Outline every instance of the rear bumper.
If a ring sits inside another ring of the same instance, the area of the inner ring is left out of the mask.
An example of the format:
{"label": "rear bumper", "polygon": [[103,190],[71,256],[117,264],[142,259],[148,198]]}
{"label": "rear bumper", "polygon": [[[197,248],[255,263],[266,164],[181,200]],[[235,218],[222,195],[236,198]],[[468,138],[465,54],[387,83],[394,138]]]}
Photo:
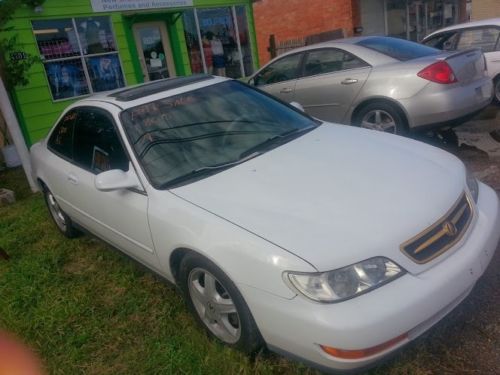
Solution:
{"label": "rear bumper", "polygon": [[[318,304],[299,296],[289,300],[281,298],[245,285],[239,285],[260,330],[269,347],[274,350],[291,356],[314,366],[330,370],[352,370],[371,366],[420,335],[445,316],[467,296],[490,262],[498,243],[500,235],[500,207],[496,192],[481,183],[475,223],[463,244],[444,260],[426,271],[417,275],[407,274],[392,282],[367,294],[336,304]],[[375,354],[358,359],[343,359],[326,354],[319,345],[348,350],[358,350],[375,347],[402,335],[406,335],[403,339],[391,346]]]}
{"label": "rear bumper", "polygon": [[399,100],[400,104],[404,107],[408,117],[409,126],[411,130],[423,129],[433,127],[442,127],[459,125],[490,104],[493,97],[493,83],[489,77],[485,77],[483,80],[469,84],[465,86],[458,86],[444,90],[442,88],[436,89],[437,84],[431,83],[423,90],[413,97]]}

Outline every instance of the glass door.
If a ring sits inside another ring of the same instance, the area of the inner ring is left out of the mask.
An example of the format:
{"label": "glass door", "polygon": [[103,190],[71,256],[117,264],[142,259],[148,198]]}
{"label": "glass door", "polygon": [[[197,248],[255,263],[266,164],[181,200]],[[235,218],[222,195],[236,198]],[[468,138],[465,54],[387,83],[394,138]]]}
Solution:
{"label": "glass door", "polygon": [[167,31],[163,22],[150,22],[134,24],[133,29],[138,53],[145,83],[146,82],[175,76],[175,69]]}
{"label": "glass door", "polygon": [[421,1],[413,1],[407,5],[408,7],[409,20],[408,35],[407,39],[419,42],[426,35],[425,31],[427,27],[426,23],[427,21],[427,6]]}

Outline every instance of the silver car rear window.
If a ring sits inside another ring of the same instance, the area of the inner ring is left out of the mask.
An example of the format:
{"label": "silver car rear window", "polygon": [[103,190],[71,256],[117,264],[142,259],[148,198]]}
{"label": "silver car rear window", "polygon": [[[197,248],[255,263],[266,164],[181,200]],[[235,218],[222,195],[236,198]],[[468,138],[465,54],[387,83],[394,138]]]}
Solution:
{"label": "silver car rear window", "polygon": [[440,53],[440,50],[413,42],[401,39],[388,37],[374,37],[372,38],[363,39],[355,44],[371,49],[401,61],[406,61],[427,56],[435,55]]}

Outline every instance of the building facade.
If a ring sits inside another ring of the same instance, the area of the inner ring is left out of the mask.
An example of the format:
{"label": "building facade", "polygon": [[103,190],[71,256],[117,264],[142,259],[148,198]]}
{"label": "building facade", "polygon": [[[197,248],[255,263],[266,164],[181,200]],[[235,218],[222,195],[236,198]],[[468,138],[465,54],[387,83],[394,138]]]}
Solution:
{"label": "building facade", "polygon": [[354,27],[359,23],[359,12],[357,8],[357,1],[347,0],[256,0],[254,4],[254,16],[257,35],[257,42],[259,50],[259,60],[261,65],[267,62],[271,57],[268,49],[270,36],[274,35],[276,40],[280,42],[305,38],[310,35],[319,34],[330,31],[341,29],[343,36],[352,36]]}
{"label": "building facade", "polygon": [[16,87],[11,94],[22,130],[28,146],[44,137],[62,111],[77,99],[92,94],[158,79],[205,72],[236,78],[250,75],[257,66],[257,54],[251,0],[241,0],[47,0],[41,7],[20,9],[12,21],[13,31],[18,34],[19,48],[18,58],[22,58],[24,52],[40,57],[40,62],[35,64],[29,72],[29,85],[22,87]]}
{"label": "building facade", "polygon": [[471,3],[471,19],[475,21],[480,20],[492,18],[496,18],[500,17],[500,0],[473,0]]}
{"label": "building facade", "polygon": [[[335,36],[370,35],[386,35],[416,41],[422,40],[424,36],[440,28],[466,21],[469,16],[467,9],[468,0],[311,0],[306,2],[301,0],[256,0],[254,4],[254,13],[259,51],[260,64],[267,62],[271,57],[268,49],[270,36],[274,35],[279,44],[286,46],[288,41],[304,39],[311,35],[318,34],[334,30],[343,30]],[[488,0],[497,3],[499,0]],[[489,1],[487,0],[473,0],[477,1]]]}
{"label": "building facade", "polygon": [[385,35],[402,38],[414,41],[420,41],[428,34],[441,28],[466,21],[469,16],[467,10],[467,0],[357,0],[360,2],[359,7],[361,13],[360,17],[363,30],[363,35]]}

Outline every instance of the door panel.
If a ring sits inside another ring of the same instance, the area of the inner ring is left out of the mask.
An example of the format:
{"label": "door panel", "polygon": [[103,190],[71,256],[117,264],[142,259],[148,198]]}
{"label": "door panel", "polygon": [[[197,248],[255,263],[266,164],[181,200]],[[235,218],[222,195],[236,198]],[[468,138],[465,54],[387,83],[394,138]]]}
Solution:
{"label": "door panel", "polygon": [[148,197],[142,193],[125,189],[108,192],[103,192],[96,189],[95,184],[95,178],[98,173],[111,169],[118,169],[127,170],[132,167],[118,137],[111,115],[102,109],[91,107],[79,107],[74,128],[73,162],[63,160],[58,162],[59,183],[65,187],[61,191],[62,207],[74,221],[123,251],[154,268],[157,263],[156,256],[150,233],[147,214],[148,206]]}
{"label": "door panel", "polygon": [[66,201],[71,203],[71,212],[68,212],[78,223],[116,247],[151,266],[155,267],[157,263],[149,228],[147,215],[148,199],[146,195],[130,190],[120,190],[108,192],[99,191],[95,187],[95,174],[73,166],[69,170],[68,175],[72,176],[76,182],[67,179],[67,194]]}
{"label": "door panel", "polygon": [[295,53],[297,54],[288,55],[275,61],[260,71],[254,78],[255,85],[261,89],[275,96],[284,101],[289,102],[294,101],[294,95],[295,85],[300,74],[300,70],[303,53]]}
{"label": "door panel", "polygon": [[304,72],[305,77],[298,79],[295,88],[295,101],[299,102],[310,115],[326,121],[337,122],[342,122],[352,103],[363,86],[372,68],[361,60],[341,50],[335,49],[323,49],[309,52],[305,59]]}

